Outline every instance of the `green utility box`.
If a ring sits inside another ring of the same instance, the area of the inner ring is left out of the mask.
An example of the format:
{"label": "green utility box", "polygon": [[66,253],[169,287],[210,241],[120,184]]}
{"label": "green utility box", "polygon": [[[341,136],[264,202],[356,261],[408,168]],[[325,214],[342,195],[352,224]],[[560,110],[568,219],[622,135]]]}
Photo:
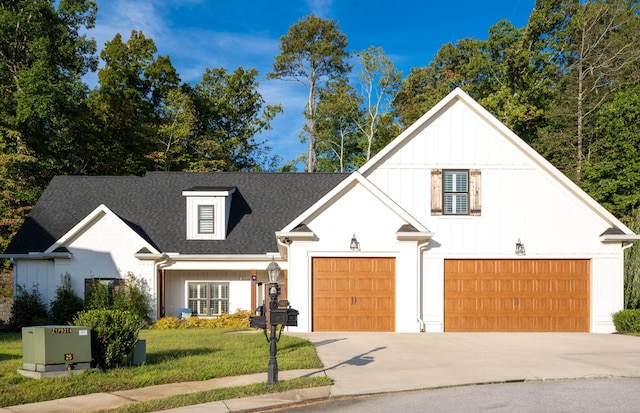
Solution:
{"label": "green utility box", "polygon": [[91,335],[90,328],[79,326],[35,326],[22,328],[23,354],[23,369],[28,371],[45,372],[86,369],[90,368],[91,360]]}

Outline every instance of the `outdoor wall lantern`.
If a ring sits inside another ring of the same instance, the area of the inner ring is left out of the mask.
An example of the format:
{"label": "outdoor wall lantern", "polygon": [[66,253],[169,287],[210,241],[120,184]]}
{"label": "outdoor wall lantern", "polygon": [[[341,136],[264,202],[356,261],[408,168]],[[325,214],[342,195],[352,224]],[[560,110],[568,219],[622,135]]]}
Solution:
{"label": "outdoor wall lantern", "polygon": [[355,234],[353,234],[353,236],[350,242],[350,249],[353,251],[360,251],[360,244],[357,239]]}
{"label": "outdoor wall lantern", "polygon": [[520,239],[519,238],[516,244],[515,251],[516,255],[522,256],[526,255],[525,248],[524,244],[522,243]]}
{"label": "outdoor wall lantern", "polygon": [[[278,282],[281,270],[280,266],[273,259],[266,268],[269,282],[269,292],[270,300],[268,308],[269,323],[267,323],[267,319],[264,306],[261,306],[256,309],[256,316],[251,316],[249,320],[250,327],[255,328],[262,328],[266,339],[270,346],[270,354],[267,373],[267,385],[274,385],[278,383],[277,343],[281,337],[283,326],[297,326],[297,321],[298,311],[291,308],[279,308],[279,303],[278,299],[279,293]],[[267,325],[270,324],[270,335],[267,334]],[[277,328],[280,324],[280,330],[277,335]]]}

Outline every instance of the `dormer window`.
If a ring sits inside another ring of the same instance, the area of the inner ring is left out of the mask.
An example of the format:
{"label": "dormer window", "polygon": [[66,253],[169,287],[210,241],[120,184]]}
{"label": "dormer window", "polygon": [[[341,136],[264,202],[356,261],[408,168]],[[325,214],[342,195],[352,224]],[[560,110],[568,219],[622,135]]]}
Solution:
{"label": "dormer window", "polygon": [[227,226],[230,212],[232,195],[235,191],[236,187],[197,187],[183,191],[182,195],[186,197],[186,214],[187,218],[186,227],[186,235],[188,240],[224,240],[226,237]]}

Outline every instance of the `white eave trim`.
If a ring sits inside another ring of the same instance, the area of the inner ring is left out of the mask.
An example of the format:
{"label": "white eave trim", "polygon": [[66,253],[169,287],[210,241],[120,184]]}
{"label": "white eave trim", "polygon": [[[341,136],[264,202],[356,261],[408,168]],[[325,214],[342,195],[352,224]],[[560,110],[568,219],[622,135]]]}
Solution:
{"label": "white eave trim", "polygon": [[32,252],[25,254],[0,254],[0,259],[26,260],[38,260],[61,259],[71,259],[73,255],[69,252]]}
{"label": "white eave trim", "polygon": [[640,235],[632,234],[608,234],[600,236],[600,241],[604,243],[632,242],[640,239]]}
{"label": "white eave trim", "polygon": [[288,239],[292,241],[312,241],[315,237],[315,232],[292,232],[284,231],[282,232],[275,232],[276,237],[282,241],[282,242],[287,243],[286,240]]}
{"label": "white eave trim", "polygon": [[182,196],[189,197],[227,197],[235,193],[236,189],[234,186],[233,188],[226,190],[200,190],[196,191],[190,190],[186,190],[182,191]]}
{"label": "white eave trim", "polygon": [[413,231],[407,232],[396,232],[396,236],[399,241],[412,241],[425,242],[431,239],[435,234],[430,232],[426,232],[420,231],[419,232]]}
{"label": "white eave trim", "polygon": [[270,262],[273,258],[277,261],[284,261],[278,252],[263,254],[246,254],[248,255],[234,254],[164,254],[140,253],[134,254],[135,258],[142,260],[159,260],[182,261],[243,261]]}

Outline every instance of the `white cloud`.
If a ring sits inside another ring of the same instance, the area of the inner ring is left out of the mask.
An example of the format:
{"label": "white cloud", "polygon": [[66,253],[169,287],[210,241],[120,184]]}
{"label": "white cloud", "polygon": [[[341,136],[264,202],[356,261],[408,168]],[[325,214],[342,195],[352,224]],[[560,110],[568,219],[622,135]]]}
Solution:
{"label": "white cloud", "polygon": [[330,12],[332,5],[332,0],[307,0],[307,5],[313,14],[319,17],[327,18]]}

